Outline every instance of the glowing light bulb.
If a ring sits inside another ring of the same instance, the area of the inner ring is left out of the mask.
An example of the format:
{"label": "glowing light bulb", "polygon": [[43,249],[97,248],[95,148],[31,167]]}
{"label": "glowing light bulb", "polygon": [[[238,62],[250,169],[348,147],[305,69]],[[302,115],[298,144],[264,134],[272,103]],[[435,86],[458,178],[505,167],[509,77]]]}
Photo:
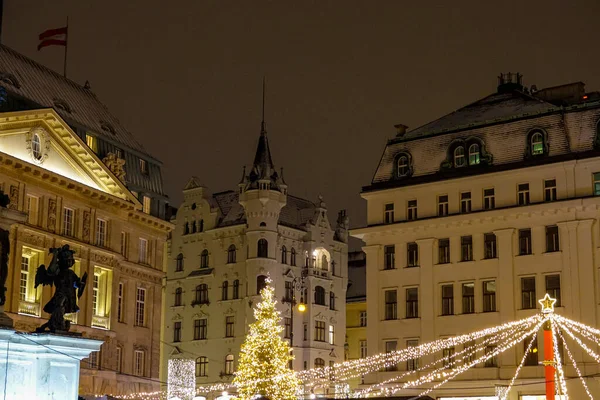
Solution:
{"label": "glowing light bulb", "polygon": [[299,303],[298,306],[298,311],[300,312],[304,312],[306,309],[306,305],[303,303]]}

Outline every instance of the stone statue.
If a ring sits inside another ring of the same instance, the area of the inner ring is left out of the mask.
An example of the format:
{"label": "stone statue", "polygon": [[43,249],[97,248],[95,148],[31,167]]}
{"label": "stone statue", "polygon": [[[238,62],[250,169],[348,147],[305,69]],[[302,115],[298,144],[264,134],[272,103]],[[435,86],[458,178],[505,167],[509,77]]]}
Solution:
{"label": "stone statue", "polygon": [[348,243],[348,234],[350,227],[350,220],[346,213],[346,210],[341,210],[338,215],[337,223],[335,231],[335,235],[336,239],[344,243]]}
{"label": "stone statue", "polygon": [[103,160],[105,164],[117,178],[123,182],[125,182],[125,177],[126,173],[124,168],[125,160],[117,157],[117,155],[113,153],[108,153]]}
{"label": "stone statue", "polygon": [[51,248],[49,252],[53,255],[52,261],[47,269],[42,265],[38,267],[35,278],[35,289],[40,285],[55,285],[55,293],[48,303],[44,306],[43,310],[51,315],[49,321],[36,329],[36,332],[45,332],[47,328],[52,333],[59,331],[67,332],[70,327],[70,322],[64,319],[65,314],[78,312],[77,299],[81,297],[87,281],[87,271],[81,279],[71,269],[75,262],[73,257],[74,251],[69,249],[69,245],[65,245],[59,248]]}

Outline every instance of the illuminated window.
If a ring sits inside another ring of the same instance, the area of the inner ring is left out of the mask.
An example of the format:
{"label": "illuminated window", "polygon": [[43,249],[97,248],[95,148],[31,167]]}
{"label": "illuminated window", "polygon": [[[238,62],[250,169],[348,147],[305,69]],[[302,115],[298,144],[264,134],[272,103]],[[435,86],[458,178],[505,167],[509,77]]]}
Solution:
{"label": "illuminated window", "polygon": [[96,245],[100,247],[105,247],[107,244],[106,240],[107,234],[107,221],[103,219],[97,219],[96,230]]}
{"label": "illuminated window", "polygon": [[204,356],[203,356],[196,358],[196,362],[195,371],[197,377],[206,377],[207,375],[208,363],[208,358]]}
{"label": "illuminated window", "polygon": [[148,169],[146,160],[142,159],[139,159],[140,171],[143,174],[148,174]]}
{"label": "illuminated window", "polygon": [[540,155],[544,154],[544,141],[543,134],[540,132],[536,132],[531,135],[531,154],[535,156],[536,155]]}
{"label": "illuminated window", "polygon": [[148,243],[147,239],[141,238],[139,240],[139,263],[142,264],[147,264],[148,262]]}
{"label": "illuminated window", "polygon": [[[539,362],[538,358],[538,354],[537,337],[533,337],[533,342],[530,347],[529,345],[532,339],[529,338],[523,342],[524,352],[526,352],[525,360],[524,365],[529,366],[538,366]],[[561,359],[562,362],[562,356]]]}
{"label": "illuminated window", "polygon": [[117,321],[120,322],[124,322],[124,299],[125,295],[124,290],[124,284],[120,281],[118,287],[117,308]]}
{"label": "illuminated window", "polygon": [[22,257],[21,260],[20,283],[20,301],[27,301],[28,295],[27,297],[28,292],[30,272],[29,257]]}
{"label": "illuminated window", "polygon": [[460,146],[458,146],[454,151],[454,166],[457,167],[463,167],[465,164],[465,154],[464,147]]}
{"label": "illuminated window", "polygon": [[42,158],[42,150],[41,139],[39,135],[40,134],[34,133],[32,136],[32,140],[31,144],[32,148],[32,153],[33,157],[36,161],[40,161]]}
{"label": "illuminated window", "polygon": [[151,198],[147,196],[143,196],[143,209],[142,209],[144,213],[149,214],[151,213]]}
{"label": "illuminated window", "polygon": [[111,308],[110,303],[110,294],[112,286],[111,282],[112,280],[112,271],[98,267],[94,267],[93,294],[93,315],[103,317],[108,317]]}
{"label": "illuminated window", "polygon": [[141,350],[135,350],[134,353],[134,375],[139,376],[144,376],[145,364],[145,352]]}
{"label": "illuminated window", "polygon": [[473,144],[469,146],[469,165],[478,165],[480,162],[480,149],[478,144]]}
{"label": "illuminated window", "polygon": [[226,356],[225,363],[225,372],[224,370],[225,375],[232,375],[234,372],[234,356],[231,354],[230,354]]}
{"label": "illuminated window", "polygon": [[136,302],[135,325],[137,326],[145,326],[145,309],[146,289],[138,287],[136,295]]}
{"label": "illuminated window", "polygon": [[70,208],[65,207],[63,210],[63,235],[68,236],[74,236],[74,210]]}
{"label": "illuminated window", "polygon": [[31,195],[27,195],[27,205],[28,219],[28,223],[32,225],[38,225],[39,221],[39,198]]}
{"label": "illuminated window", "polygon": [[97,143],[97,139],[95,136],[88,134],[86,134],[86,142],[88,146],[92,151],[96,153],[98,149]]}
{"label": "illuminated window", "polygon": [[120,241],[120,251],[121,255],[127,259],[128,252],[129,234],[126,232],[121,232]]}
{"label": "illuminated window", "polygon": [[329,325],[329,344],[334,345],[335,343],[335,329],[334,325]]}

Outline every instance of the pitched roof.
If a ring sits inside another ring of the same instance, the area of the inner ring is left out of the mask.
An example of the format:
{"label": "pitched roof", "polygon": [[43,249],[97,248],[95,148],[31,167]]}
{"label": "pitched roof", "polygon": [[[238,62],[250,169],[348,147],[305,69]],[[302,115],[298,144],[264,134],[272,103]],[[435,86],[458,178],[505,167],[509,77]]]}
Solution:
{"label": "pitched roof", "polygon": [[72,81],[44,66],[3,45],[0,45],[0,85],[4,87],[8,93],[31,101],[41,108],[53,108],[65,121],[74,123],[134,150],[148,155],[141,144],[136,139],[107,108],[104,104],[100,102],[92,91]]}

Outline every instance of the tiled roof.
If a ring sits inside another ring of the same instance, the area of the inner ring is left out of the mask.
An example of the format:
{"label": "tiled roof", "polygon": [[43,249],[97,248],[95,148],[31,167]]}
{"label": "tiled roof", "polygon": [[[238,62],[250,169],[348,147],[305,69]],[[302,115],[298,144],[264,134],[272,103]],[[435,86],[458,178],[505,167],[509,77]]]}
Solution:
{"label": "tiled roof", "polygon": [[[286,226],[303,229],[304,225],[311,220],[315,212],[315,204],[310,201],[290,195],[287,195],[287,203],[281,211],[279,223]],[[222,217],[218,224],[218,227],[240,224],[246,221],[243,207],[239,203],[238,193],[234,191],[225,191],[213,195],[213,198],[220,211]]]}
{"label": "tiled roof", "polygon": [[134,137],[90,90],[68,79],[46,67],[20,54],[6,46],[0,45],[0,86],[4,87],[9,94],[21,97],[37,104],[42,108],[53,108],[66,121],[75,123],[87,129],[142,153],[148,155],[141,144]]}

